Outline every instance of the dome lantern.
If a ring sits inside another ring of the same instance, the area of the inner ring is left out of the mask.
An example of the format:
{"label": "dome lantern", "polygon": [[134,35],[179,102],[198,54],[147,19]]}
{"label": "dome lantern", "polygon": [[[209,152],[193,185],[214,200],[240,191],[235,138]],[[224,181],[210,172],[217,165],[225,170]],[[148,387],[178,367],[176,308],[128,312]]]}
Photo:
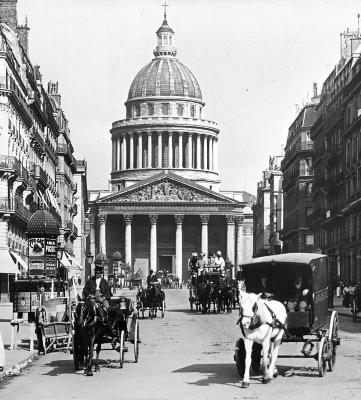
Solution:
{"label": "dome lantern", "polygon": [[160,28],[156,31],[157,37],[157,45],[153,53],[155,57],[175,57],[177,53],[175,46],[174,32],[172,28],[168,24],[166,17],[166,7],[169,6],[165,3],[163,6],[165,7],[164,15],[164,19],[162,24]]}

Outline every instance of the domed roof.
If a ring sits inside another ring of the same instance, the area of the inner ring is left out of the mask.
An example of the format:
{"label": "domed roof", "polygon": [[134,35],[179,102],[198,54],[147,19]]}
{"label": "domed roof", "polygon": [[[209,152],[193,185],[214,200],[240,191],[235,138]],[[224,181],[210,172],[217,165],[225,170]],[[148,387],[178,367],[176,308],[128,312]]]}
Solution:
{"label": "domed roof", "polygon": [[59,227],[57,223],[51,214],[45,210],[37,210],[31,217],[28,224],[27,235],[29,237],[38,237],[59,236]]}
{"label": "domed roof", "polygon": [[175,58],[155,58],[141,70],[134,79],[131,85],[128,96],[128,100],[135,98],[153,96],[172,96],[189,97],[198,99],[202,99],[201,91],[198,83],[191,71]]}

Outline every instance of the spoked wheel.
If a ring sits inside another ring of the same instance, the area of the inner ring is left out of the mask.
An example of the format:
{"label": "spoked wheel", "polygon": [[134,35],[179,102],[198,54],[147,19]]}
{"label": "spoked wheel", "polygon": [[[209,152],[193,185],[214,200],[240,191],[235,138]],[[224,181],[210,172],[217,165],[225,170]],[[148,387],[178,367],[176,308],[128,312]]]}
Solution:
{"label": "spoked wheel", "polygon": [[234,356],[234,360],[236,363],[237,370],[242,380],[244,378],[245,368],[245,362],[246,352],[244,342],[242,338],[239,338],[236,343],[236,347]]}
{"label": "spoked wheel", "polygon": [[165,313],[164,309],[165,311],[165,302],[163,299],[161,307],[161,318],[164,318]]}
{"label": "spoked wheel", "polygon": [[134,332],[134,353],[135,363],[137,363],[139,358],[139,322],[137,318]]}
{"label": "spoked wheel", "polygon": [[122,331],[118,331],[119,343],[119,358],[120,368],[123,368],[124,362],[125,343],[125,335],[124,330],[120,330]]}
{"label": "spoked wheel", "polygon": [[328,337],[324,335],[319,343],[318,354],[318,368],[319,376],[322,377],[324,376],[328,359]]}
{"label": "spoked wheel", "polygon": [[335,364],[336,360],[337,346],[339,343],[338,331],[339,327],[338,319],[338,315],[337,311],[334,310],[331,315],[330,322],[330,324],[328,334],[329,355],[328,360],[328,369],[329,371],[333,371]]}
{"label": "spoked wheel", "polygon": [[356,322],[357,316],[357,308],[356,299],[353,295],[352,302],[352,308],[353,322]]}

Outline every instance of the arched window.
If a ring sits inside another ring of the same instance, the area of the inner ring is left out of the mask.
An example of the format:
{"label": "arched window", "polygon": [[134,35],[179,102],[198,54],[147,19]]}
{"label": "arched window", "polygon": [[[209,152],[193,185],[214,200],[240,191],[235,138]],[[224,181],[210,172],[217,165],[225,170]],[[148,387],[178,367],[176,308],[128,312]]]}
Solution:
{"label": "arched window", "polygon": [[169,115],[169,104],[167,103],[162,103],[162,114],[165,115]]}
{"label": "arched window", "polygon": [[194,118],[195,118],[195,116],[196,110],[194,105],[192,106],[191,107],[191,117]]}
{"label": "arched window", "polygon": [[172,38],[173,37],[169,36],[169,45],[172,45]]}
{"label": "arched window", "polygon": [[183,116],[184,112],[184,108],[182,104],[178,104],[177,107],[177,115],[179,116]]}
{"label": "arched window", "polygon": [[163,37],[164,43],[164,45],[168,45],[168,38],[165,34]]}
{"label": "arched window", "polygon": [[135,105],[134,108],[134,117],[139,117],[140,115],[140,107],[139,105]]}
{"label": "arched window", "polygon": [[154,114],[154,105],[152,103],[148,103],[148,114],[149,116],[153,116]]}
{"label": "arched window", "polygon": [[199,117],[201,120],[202,116],[202,108],[200,108],[199,111]]}

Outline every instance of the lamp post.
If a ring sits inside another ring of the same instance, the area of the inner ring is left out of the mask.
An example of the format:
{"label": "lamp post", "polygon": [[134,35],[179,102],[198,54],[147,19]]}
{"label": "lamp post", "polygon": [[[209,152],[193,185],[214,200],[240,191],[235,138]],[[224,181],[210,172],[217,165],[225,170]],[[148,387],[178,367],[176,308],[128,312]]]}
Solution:
{"label": "lamp post", "polygon": [[120,270],[119,266],[122,261],[122,255],[119,251],[115,251],[112,256],[112,262],[114,281],[114,290],[115,290],[118,283],[118,281],[120,277]]}
{"label": "lamp post", "polygon": [[60,282],[62,278],[64,282],[65,281],[67,277],[67,271],[65,267],[61,264],[61,262],[63,255],[64,251],[64,247],[60,244],[62,243],[58,243],[58,247],[56,248],[57,258],[58,267],[57,270],[57,275],[56,273],[58,283],[57,294],[58,297],[60,297]]}

